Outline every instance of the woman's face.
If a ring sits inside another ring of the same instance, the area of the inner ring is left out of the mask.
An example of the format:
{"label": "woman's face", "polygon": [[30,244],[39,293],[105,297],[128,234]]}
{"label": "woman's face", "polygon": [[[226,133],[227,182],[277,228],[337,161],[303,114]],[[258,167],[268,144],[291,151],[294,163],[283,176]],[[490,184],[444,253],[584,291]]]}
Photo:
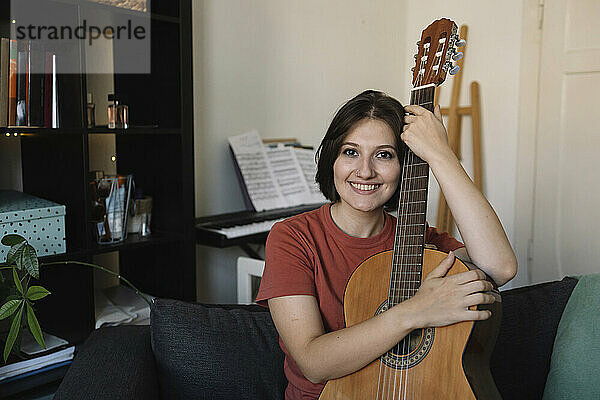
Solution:
{"label": "woman's face", "polygon": [[381,208],[393,195],[396,190],[400,174],[400,164],[397,153],[394,133],[386,123],[380,120],[365,118],[354,125],[349,131],[341,146],[339,154],[333,165],[334,173],[334,183],[340,198],[340,207],[349,207],[355,210],[369,212]]}

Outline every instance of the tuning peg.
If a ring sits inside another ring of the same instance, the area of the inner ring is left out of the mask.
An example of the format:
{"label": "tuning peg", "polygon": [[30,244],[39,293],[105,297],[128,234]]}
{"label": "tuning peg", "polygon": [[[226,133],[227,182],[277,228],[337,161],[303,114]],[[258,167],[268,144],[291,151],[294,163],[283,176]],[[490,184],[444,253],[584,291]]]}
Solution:
{"label": "tuning peg", "polygon": [[463,58],[464,55],[463,52],[456,52],[458,53],[454,53],[451,58],[452,58],[453,61],[458,61]]}
{"label": "tuning peg", "polygon": [[449,72],[450,75],[454,75],[458,73],[460,70],[460,66],[456,65],[450,69]]}
{"label": "tuning peg", "polygon": [[419,47],[421,43],[420,39],[419,41],[416,42],[416,46]]}
{"label": "tuning peg", "polygon": [[418,54],[414,54],[414,59],[417,60],[418,56]]}
{"label": "tuning peg", "polygon": [[415,67],[412,67],[411,70],[411,72],[414,72],[415,71]]}
{"label": "tuning peg", "polygon": [[466,41],[463,39],[461,39],[459,40],[455,43],[456,48],[457,47],[462,47],[466,45]]}

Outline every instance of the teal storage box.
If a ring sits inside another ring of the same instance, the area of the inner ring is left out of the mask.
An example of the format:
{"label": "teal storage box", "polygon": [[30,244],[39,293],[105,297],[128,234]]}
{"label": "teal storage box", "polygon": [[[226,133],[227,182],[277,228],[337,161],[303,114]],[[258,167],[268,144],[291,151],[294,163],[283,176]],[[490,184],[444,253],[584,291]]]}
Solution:
{"label": "teal storage box", "polygon": [[[0,190],[0,237],[10,234],[18,234],[24,237],[35,249],[38,256],[66,253],[65,220],[66,206],[17,191],[9,190]],[[9,247],[0,244],[0,262],[5,262]]]}

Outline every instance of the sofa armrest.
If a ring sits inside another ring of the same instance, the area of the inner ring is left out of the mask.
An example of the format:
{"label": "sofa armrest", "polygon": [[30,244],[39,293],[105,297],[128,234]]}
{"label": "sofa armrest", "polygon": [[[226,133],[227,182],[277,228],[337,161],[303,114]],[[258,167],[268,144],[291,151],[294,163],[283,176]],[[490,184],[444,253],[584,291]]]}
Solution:
{"label": "sofa armrest", "polygon": [[77,398],[91,400],[109,399],[113,400],[122,399],[159,399],[159,392],[156,365],[151,346],[149,326],[119,326],[102,328],[93,332],[79,350],[55,395],[56,400]]}
{"label": "sofa armrest", "polygon": [[567,277],[560,281],[544,283],[505,291],[502,292],[502,319],[498,338],[490,362],[490,369],[502,398],[514,400],[541,399],[550,367],[550,363],[554,341],[563,310],[577,282],[575,278]]}

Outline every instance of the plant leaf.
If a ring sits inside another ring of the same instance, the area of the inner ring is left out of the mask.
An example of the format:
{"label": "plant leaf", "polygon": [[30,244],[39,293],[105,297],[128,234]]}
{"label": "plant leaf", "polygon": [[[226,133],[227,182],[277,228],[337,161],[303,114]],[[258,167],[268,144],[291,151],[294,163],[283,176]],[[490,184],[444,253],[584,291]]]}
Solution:
{"label": "plant leaf", "polygon": [[10,250],[8,252],[6,260],[6,264],[10,266],[14,263],[19,264],[17,265],[20,269],[21,267],[20,260],[23,253],[23,251],[26,245],[26,242],[21,242],[17,244],[12,246]]}
{"label": "plant leaf", "polygon": [[15,283],[15,285],[20,294],[23,295],[23,290],[21,282],[18,276],[18,274],[16,268],[13,268],[13,279]]}
{"label": "plant leaf", "polygon": [[41,286],[32,286],[27,290],[26,297],[26,298],[33,301],[38,300],[50,294],[48,290]]}
{"label": "plant leaf", "polygon": [[19,235],[15,234],[9,234],[7,235],[6,235],[2,238],[1,243],[6,246],[11,246],[11,247],[26,240],[26,239]]}
{"label": "plant leaf", "polygon": [[27,244],[24,249],[22,258],[23,266],[31,276],[32,276],[36,279],[39,279],[39,264],[36,252],[32,245]]}
{"label": "plant leaf", "polygon": [[27,303],[27,319],[29,328],[34,337],[40,346],[45,349],[46,347],[43,336],[41,328],[37,319],[34,313],[33,309],[29,303]]}
{"label": "plant leaf", "polygon": [[17,314],[14,318],[12,322],[11,326],[6,342],[4,350],[4,361],[5,363],[11,351],[20,330],[22,314],[23,310],[23,305]]}
{"label": "plant leaf", "polygon": [[1,320],[10,316],[14,313],[22,302],[24,300],[10,300],[0,307],[0,320]]}

